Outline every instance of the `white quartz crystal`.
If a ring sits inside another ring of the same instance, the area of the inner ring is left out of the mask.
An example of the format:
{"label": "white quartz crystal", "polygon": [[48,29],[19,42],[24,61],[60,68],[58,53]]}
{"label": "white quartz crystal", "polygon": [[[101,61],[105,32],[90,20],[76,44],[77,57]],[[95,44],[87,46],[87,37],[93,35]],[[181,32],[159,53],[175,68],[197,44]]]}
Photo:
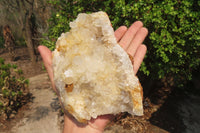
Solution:
{"label": "white quartz crystal", "polygon": [[65,109],[75,117],[78,121],[83,122],[104,114],[116,114],[122,112],[127,112],[133,115],[143,115],[142,96],[142,89],[138,80],[133,71],[133,67],[128,55],[117,42],[114,35],[114,32],[109,19],[106,13],[100,11],[95,13],[89,14],[82,13],[78,15],[77,19],[70,23],[71,30],[67,33],[63,33],[58,39],[56,43],[56,48],[53,53],[53,60],[54,80],[61,97],[61,101]]}

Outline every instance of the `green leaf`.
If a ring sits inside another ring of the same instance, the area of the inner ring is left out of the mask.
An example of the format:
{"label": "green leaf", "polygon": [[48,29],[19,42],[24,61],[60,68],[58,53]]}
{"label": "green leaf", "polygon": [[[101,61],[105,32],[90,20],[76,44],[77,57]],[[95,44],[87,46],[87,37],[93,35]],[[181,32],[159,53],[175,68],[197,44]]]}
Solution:
{"label": "green leaf", "polygon": [[4,64],[4,59],[0,57],[0,65],[3,64]]}
{"label": "green leaf", "polygon": [[4,106],[3,105],[2,101],[1,103],[0,101],[0,107]]}
{"label": "green leaf", "polygon": [[12,91],[11,94],[12,98],[13,97],[16,95],[16,92]]}

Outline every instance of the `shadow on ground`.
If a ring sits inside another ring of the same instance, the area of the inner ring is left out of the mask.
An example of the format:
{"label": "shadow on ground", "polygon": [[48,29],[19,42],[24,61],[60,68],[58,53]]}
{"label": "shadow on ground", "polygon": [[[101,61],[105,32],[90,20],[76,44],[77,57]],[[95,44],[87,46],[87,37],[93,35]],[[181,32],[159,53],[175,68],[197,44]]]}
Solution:
{"label": "shadow on ground", "polygon": [[199,116],[200,104],[200,76],[199,71],[195,71],[193,75],[193,80],[186,84],[184,87],[180,88],[174,88],[172,92],[163,105],[158,111],[153,114],[150,120],[152,124],[157,126],[170,132],[171,133],[199,133],[200,131],[200,114]]}

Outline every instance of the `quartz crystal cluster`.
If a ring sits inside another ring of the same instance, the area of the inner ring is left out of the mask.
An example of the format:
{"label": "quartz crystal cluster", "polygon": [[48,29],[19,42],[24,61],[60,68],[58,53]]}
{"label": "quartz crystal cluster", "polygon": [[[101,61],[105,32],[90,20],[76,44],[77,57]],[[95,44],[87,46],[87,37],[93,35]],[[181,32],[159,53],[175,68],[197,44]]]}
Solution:
{"label": "quartz crystal cluster", "polygon": [[80,122],[86,122],[92,118],[95,118],[100,115],[109,114],[116,114],[122,112],[127,112],[133,115],[143,115],[142,96],[142,88],[137,77],[135,75],[133,71],[133,67],[129,56],[117,42],[109,19],[106,13],[102,11],[90,14],[80,13],[77,18],[77,19],[70,23],[71,30],[67,33],[63,33],[58,39],[56,43],[56,48],[53,53],[53,62],[54,78],[55,84],[59,92],[61,101],[65,110],[71,114]]}

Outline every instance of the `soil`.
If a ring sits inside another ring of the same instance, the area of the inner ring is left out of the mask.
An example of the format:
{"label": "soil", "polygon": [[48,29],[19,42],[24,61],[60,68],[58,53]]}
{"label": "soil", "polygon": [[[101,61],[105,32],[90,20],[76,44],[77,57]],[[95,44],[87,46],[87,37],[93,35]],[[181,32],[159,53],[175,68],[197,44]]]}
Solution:
{"label": "soil", "polygon": [[38,52],[37,57],[37,63],[33,65],[30,61],[30,59],[27,47],[16,47],[15,50],[15,55],[16,53],[14,61],[12,61],[10,55],[9,57],[8,51],[3,48],[0,48],[0,57],[4,59],[5,59],[5,63],[16,64],[18,67],[18,69],[22,69],[23,71],[23,76],[26,78],[32,77],[39,74],[44,73],[45,73],[45,70],[43,66],[42,60]]}
{"label": "soil", "polygon": [[[54,92],[52,91],[49,79],[42,63],[41,57],[37,54],[37,62],[34,66],[30,61],[28,51],[26,47],[19,47],[15,49],[16,56],[14,61],[12,61],[8,54],[6,50],[0,49],[0,57],[4,58],[6,63],[15,64],[17,65],[19,69],[22,69],[25,78],[29,78],[30,82],[29,88],[32,95],[32,101],[27,104],[21,108],[18,112],[12,119],[5,121],[0,121],[0,133],[14,132],[18,133],[23,131],[26,132],[30,132],[30,130],[33,132],[46,132],[44,131],[52,132],[61,131],[62,129],[63,120],[60,112],[60,108],[56,99]],[[126,113],[121,113],[109,124],[105,130],[105,133],[119,133],[117,132],[124,133],[145,132],[152,133],[150,132],[157,133],[166,133],[168,132],[156,126],[151,124],[149,120],[152,114],[157,111],[164,102],[166,98],[165,95],[169,95],[170,89],[164,87],[161,92],[155,93],[159,96],[151,96],[155,98],[158,97],[158,98],[163,97],[162,99],[155,101],[158,103],[152,103],[149,98],[145,98],[144,107],[144,116],[140,117],[133,117]],[[46,127],[45,127],[44,123],[48,123],[52,126],[50,127],[56,130],[50,130]],[[40,125],[44,125],[41,128]]]}

